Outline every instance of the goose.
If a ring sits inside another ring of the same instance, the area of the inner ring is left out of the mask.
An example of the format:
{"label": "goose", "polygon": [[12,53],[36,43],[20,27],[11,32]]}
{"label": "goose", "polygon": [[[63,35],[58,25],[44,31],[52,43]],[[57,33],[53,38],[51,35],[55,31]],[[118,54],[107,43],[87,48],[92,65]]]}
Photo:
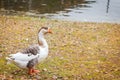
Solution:
{"label": "goose", "polygon": [[14,54],[11,54],[6,57],[7,63],[12,63],[21,68],[27,68],[28,70],[28,74],[32,75],[33,74],[39,73],[40,71],[35,69],[35,66],[43,60],[48,56],[48,45],[45,38],[44,39],[44,35],[48,33],[52,33],[51,29],[47,27],[42,27],[38,32],[38,44],[36,44],[32,45],[25,49],[24,49],[21,51]]}

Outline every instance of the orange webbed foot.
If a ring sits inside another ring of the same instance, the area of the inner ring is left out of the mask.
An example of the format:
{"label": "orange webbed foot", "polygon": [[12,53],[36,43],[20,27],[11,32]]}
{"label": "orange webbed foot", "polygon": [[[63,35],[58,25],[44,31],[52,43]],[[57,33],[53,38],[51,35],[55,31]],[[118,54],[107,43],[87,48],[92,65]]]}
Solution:
{"label": "orange webbed foot", "polygon": [[36,74],[40,72],[39,70],[31,69],[30,68],[28,74],[32,75]]}
{"label": "orange webbed foot", "polygon": [[35,73],[39,73],[41,71],[33,69],[32,72]]}

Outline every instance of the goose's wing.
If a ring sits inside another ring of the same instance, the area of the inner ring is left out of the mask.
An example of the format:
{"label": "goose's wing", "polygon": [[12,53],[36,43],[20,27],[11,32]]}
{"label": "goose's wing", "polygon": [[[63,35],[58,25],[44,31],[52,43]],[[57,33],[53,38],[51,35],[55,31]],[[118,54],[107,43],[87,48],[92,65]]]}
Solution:
{"label": "goose's wing", "polygon": [[39,53],[40,49],[39,45],[35,44],[36,45],[32,45],[22,51],[21,52],[21,53],[31,55],[35,55]]}
{"label": "goose's wing", "polygon": [[32,59],[36,58],[40,55],[37,53],[40,53],[40,47],[37,45],[34,45],[30,46],[22,51],[15,54],[8,55],[10,56],[8,57],[14,60],[28,61]]}

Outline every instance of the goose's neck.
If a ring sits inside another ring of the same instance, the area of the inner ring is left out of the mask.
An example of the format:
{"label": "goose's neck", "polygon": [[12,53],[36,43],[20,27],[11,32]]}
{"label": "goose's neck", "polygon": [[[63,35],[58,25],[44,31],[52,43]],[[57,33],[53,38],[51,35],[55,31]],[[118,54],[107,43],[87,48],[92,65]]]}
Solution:
{"label": "goose's neck", "polygon": [[38,44],[43,47],[47,47],[48,49],[48,45],[44,37],[44,34],[43,33],[39,33],[38,36]]}

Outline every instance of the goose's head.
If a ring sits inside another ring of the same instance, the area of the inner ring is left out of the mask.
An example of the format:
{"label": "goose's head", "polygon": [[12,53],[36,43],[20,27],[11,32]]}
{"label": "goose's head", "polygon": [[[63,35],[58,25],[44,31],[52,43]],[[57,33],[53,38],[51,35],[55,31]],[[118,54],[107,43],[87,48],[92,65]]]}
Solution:
{"label": "goose's head", "polygon": [[52,33],[51,29],[49,28],[51,27],[42,27],[38,32],[39,34],[43,34]]}

